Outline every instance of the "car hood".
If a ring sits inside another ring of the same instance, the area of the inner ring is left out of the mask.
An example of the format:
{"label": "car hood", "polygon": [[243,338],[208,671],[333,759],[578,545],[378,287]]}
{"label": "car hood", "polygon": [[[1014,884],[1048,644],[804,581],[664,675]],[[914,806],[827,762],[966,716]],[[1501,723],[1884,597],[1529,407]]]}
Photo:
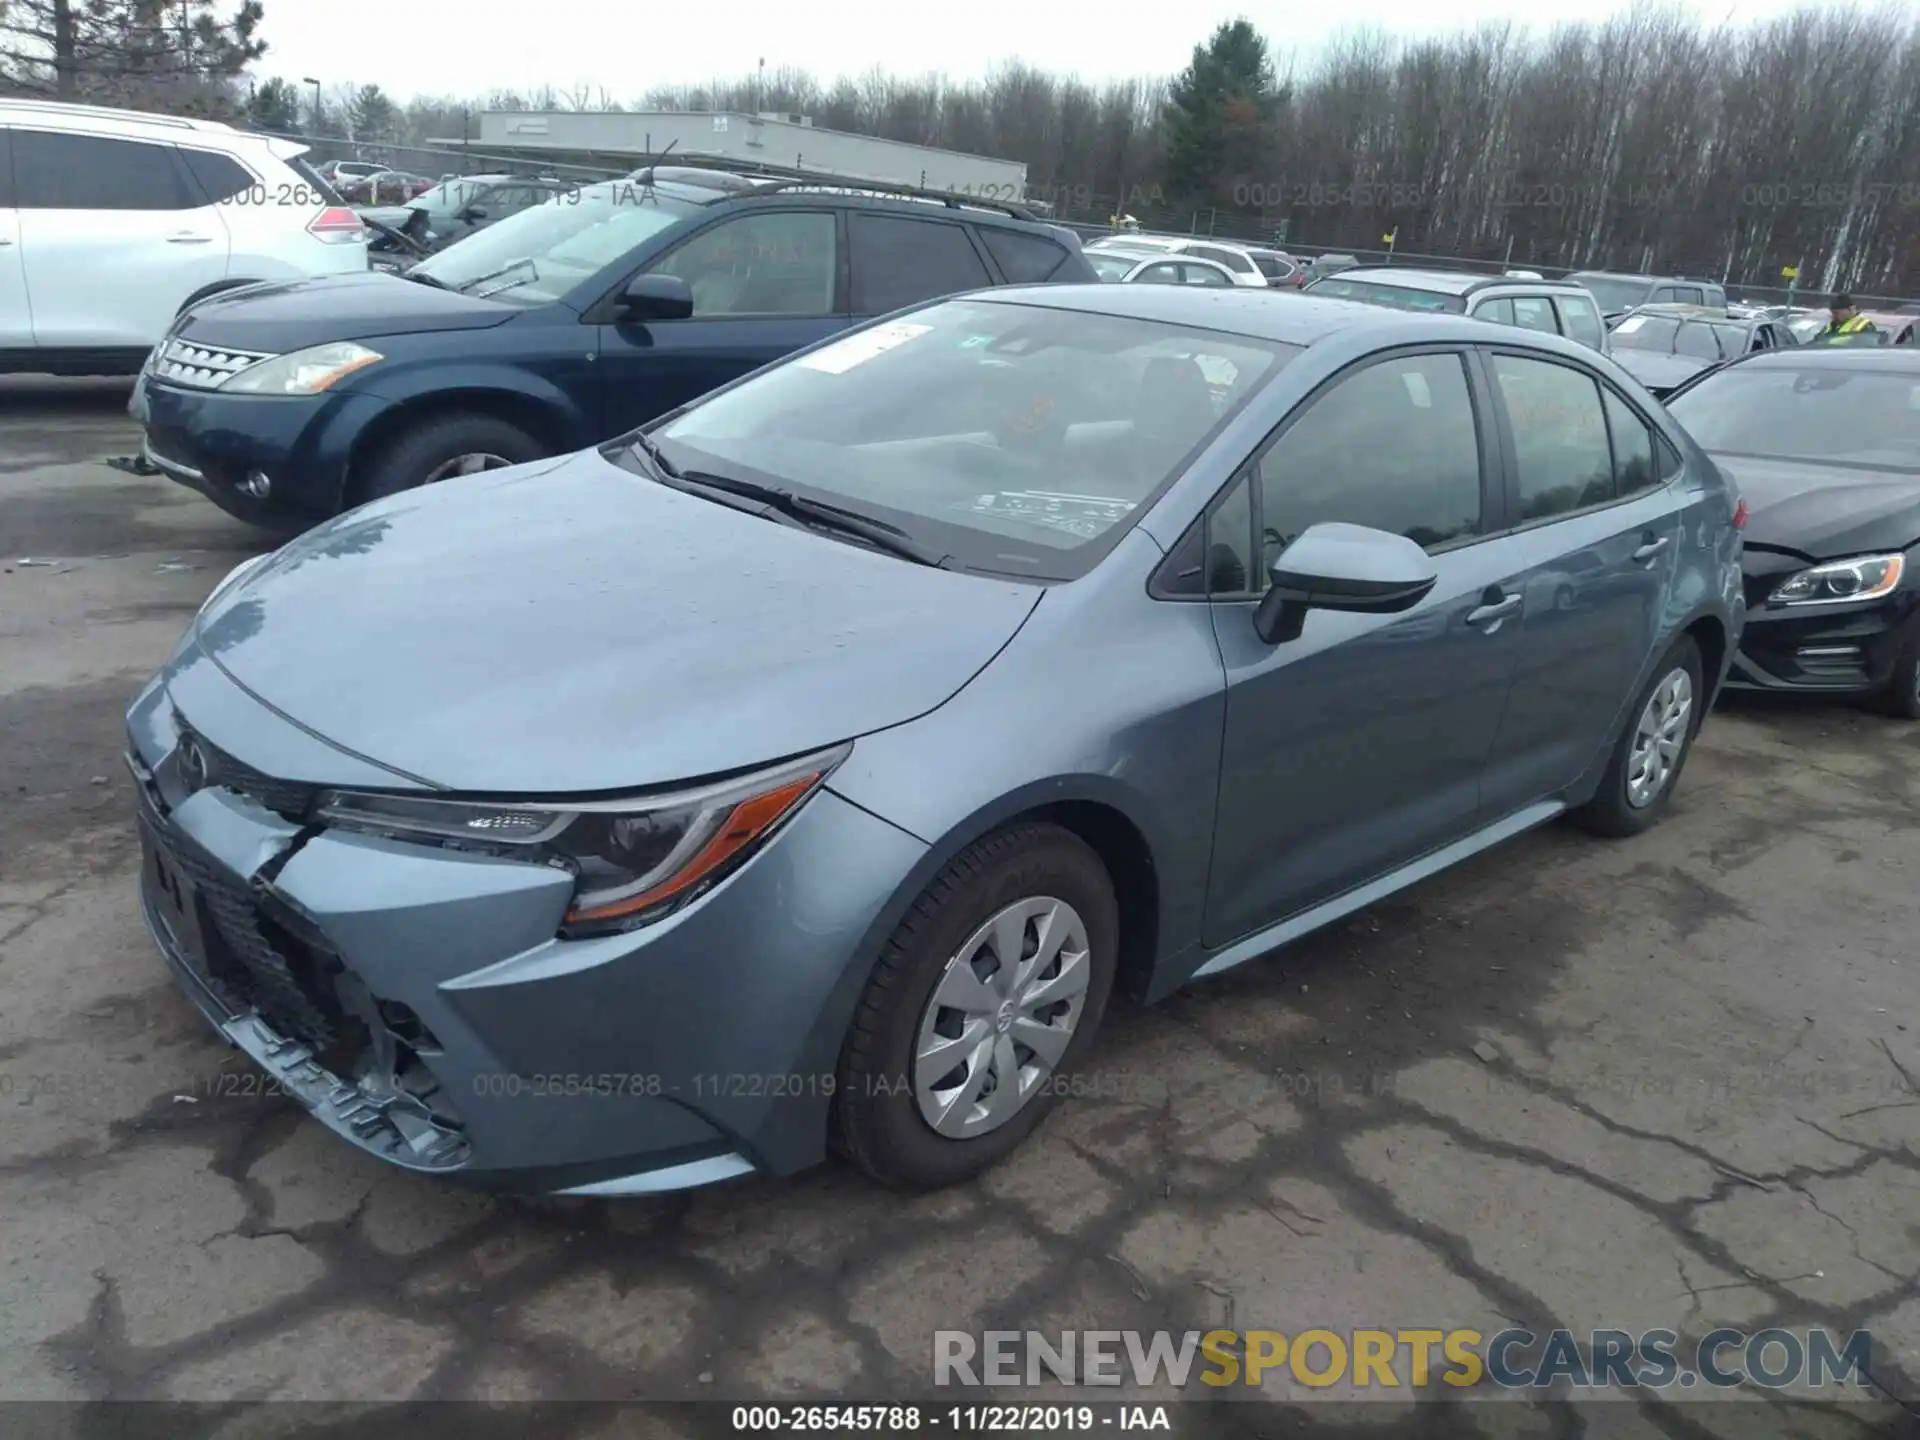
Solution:
{"label": "car hood", "polygon": [[1040,602],[1042,588],[926,567],[675,491],[589,452],[426,488],[362,507],[307,533],[220,593],[195,622],[198,647],[248,694],[339,748],[428,784],[471,793],[570,795],[666,785],[784,758],[908,721],[945,703],[996,655]]}
{"label": "car hood", "polygon": [[515,311],[509,306],[372,272],[251,286],[199,302],[179,329],[178,337],[195,344],[281,354],[311,345],[391,334],[490,328],[511,318]]}
{"label": "car hood", "polygon": [[1661,392],[1677,386],[1710,366],[1712,362],[1700,359],[1615,346],[1608,351],[1611,358],[1650,391]]}
{"label": "car hood", "polygon": [[1712,453],[1715,464],[1729,476],[1750,510],[1744,537],[1749,545],[1787,551],[1813,561],[1838,558],[1880,550],[1901,550],[1920,538],[1920,474],[1852,468],[1816,462],[1757,458],[1736,454]]}

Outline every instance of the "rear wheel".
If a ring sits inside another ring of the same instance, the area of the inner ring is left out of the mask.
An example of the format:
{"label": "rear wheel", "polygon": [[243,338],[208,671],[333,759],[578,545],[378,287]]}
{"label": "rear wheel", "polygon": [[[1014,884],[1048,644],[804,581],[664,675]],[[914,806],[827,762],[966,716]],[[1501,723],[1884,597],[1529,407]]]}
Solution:
{"label": "rear wheel", "polygon": [[387,443],[362,473],[356,494],[359,502],[378,499],[439,481],[477,474],[546,457],[547,449],[539,440],[513,424],[491,416],[469,413],[437,415],[406,429]]}
{"label": "rear wheel", "polygon": [[1574,813],[1575,821],[1596,834],[1617,838],[1641,833],[1663,818],[1703,716],[1702,662],[1698,646],[1690,636],[1682,636],[1665,655],[1636,699],[1593,799]]}
{"label": "rear wheel", "polygon": [[836,1088],[834,1135],[836,1149],[884,1185],[920,1191],[953,1184],[983,1171],[1019,1145],[1038,1124],[1092,1041],[1112,986],[1118,942],[1118,911],[1111,883],[1097,855],[1073,834],[1051,824],[1023,824],[981,840],[957,857],[916,901],[885,949],[865,992],[844,1046]]}

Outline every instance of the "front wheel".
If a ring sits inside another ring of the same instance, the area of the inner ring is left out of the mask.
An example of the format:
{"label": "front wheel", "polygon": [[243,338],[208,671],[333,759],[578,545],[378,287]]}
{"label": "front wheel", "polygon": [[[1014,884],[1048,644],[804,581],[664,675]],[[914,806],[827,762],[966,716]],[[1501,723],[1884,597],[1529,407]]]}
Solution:
{"label": "front wheel", "polygon": [[1881,707],[1886,713],[1898,718],[1910,720],[1920,719],[1920,618],[1911,625],[1913,633],[1894,668],[1888,688],[1880,695]]}
{"label": "front wheel", "polygon": [[971,1178],[1016,1148],[1043,1118],[1092,1042],[1112,987],[1118,946],[1118,910],[1111,882],[1097,855],[1074,834],[1051,824],[1029,822],[979,840],[949,864],[912,906],[875,967],[845,1043],[837,1078],[834,1129],[835,1148],[883,1185],[926,1191]]}
{"label": "front wheel", "polygon": [[544,458],[549,451],[539,440],[509,422],[479,413],[441,414],[405,429],[376,455],[360,478],[357,497],[362,501],[379,499],[425,485]]}
{"label": "front wheel", "polygon": [[1574,813],[1575,821],[1594,833],[1610,837],[1626,837],[1649,829],[1664,816],[1702,719],[1703,682],[1700,650],[1691,636],[1681,636],[1665,655],[1636,699],[1594,798]]}

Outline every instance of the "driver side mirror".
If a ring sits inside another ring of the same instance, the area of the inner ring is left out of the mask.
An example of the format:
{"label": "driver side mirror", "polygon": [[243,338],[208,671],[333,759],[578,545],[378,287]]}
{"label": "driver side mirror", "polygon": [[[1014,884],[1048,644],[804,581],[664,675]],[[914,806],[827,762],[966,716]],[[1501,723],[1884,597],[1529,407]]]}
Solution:
{"label": "driver side mirror", "polygon": [[466,223],[478,223],[488,218],[488,212],[484,207],[477,205],[470,205],[460,212],[460,218]]}
{"label": "driver side mirror", "polygon": [[694,298],[688,282],[679,276],[657,273],[644,273],[631,278],[620,297],[620,307],[626,318],[633,320],[668,320],[690,318],[694,312]]}
{"label": "driver side mirror", "polygon": [[1254,612],[1255,630],[1268,645],[1296,640],[1302,632],[1307,612],[1314,609],[1367,614],[1392,614],[1411,609],[1431,592],[1439,578],[1430,558],[1418,544],[1403,536],[1359,525],[1331,522],[1313,525],[1299,535],[1271,564],[1271,585]]}

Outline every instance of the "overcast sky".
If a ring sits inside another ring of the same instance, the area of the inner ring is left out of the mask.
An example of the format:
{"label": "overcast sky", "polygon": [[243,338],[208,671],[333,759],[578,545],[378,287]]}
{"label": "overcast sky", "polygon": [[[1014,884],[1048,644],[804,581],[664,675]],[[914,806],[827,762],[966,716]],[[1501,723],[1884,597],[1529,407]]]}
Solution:
{"label": "overcast sky", "polygon": [[[751,74],[758,61],[811,71],[823,80],[880,67],[904,76],[940,71],[956,78],[975,77],[1009,58],[1090,80],[1173,73],[1219,21],[1246,15],[1282,50],[1289,44],[1308,52],[1340,28],[1371,26],[1406,35],[1466,29],[1482,21],[1511,15],[1542,31],[1558,22],[1602,19],[1622,7],[1599,0],[1345,0],[1317,6],[1262,0],[1215,12],[1183,5],[1133,5],[1121,0],[969,0],[955,4],[903,4],[893,0],[721,0],[716,5],[627,0],[267,0],[263,34],[271,46],[260,73],[339,84],[377,84],[398,97],[591,85],[629,103],[653,86]],[[1794,0],[1695,0],[1688,7],[1708,24],[1761,18],[1797,8]]]}

